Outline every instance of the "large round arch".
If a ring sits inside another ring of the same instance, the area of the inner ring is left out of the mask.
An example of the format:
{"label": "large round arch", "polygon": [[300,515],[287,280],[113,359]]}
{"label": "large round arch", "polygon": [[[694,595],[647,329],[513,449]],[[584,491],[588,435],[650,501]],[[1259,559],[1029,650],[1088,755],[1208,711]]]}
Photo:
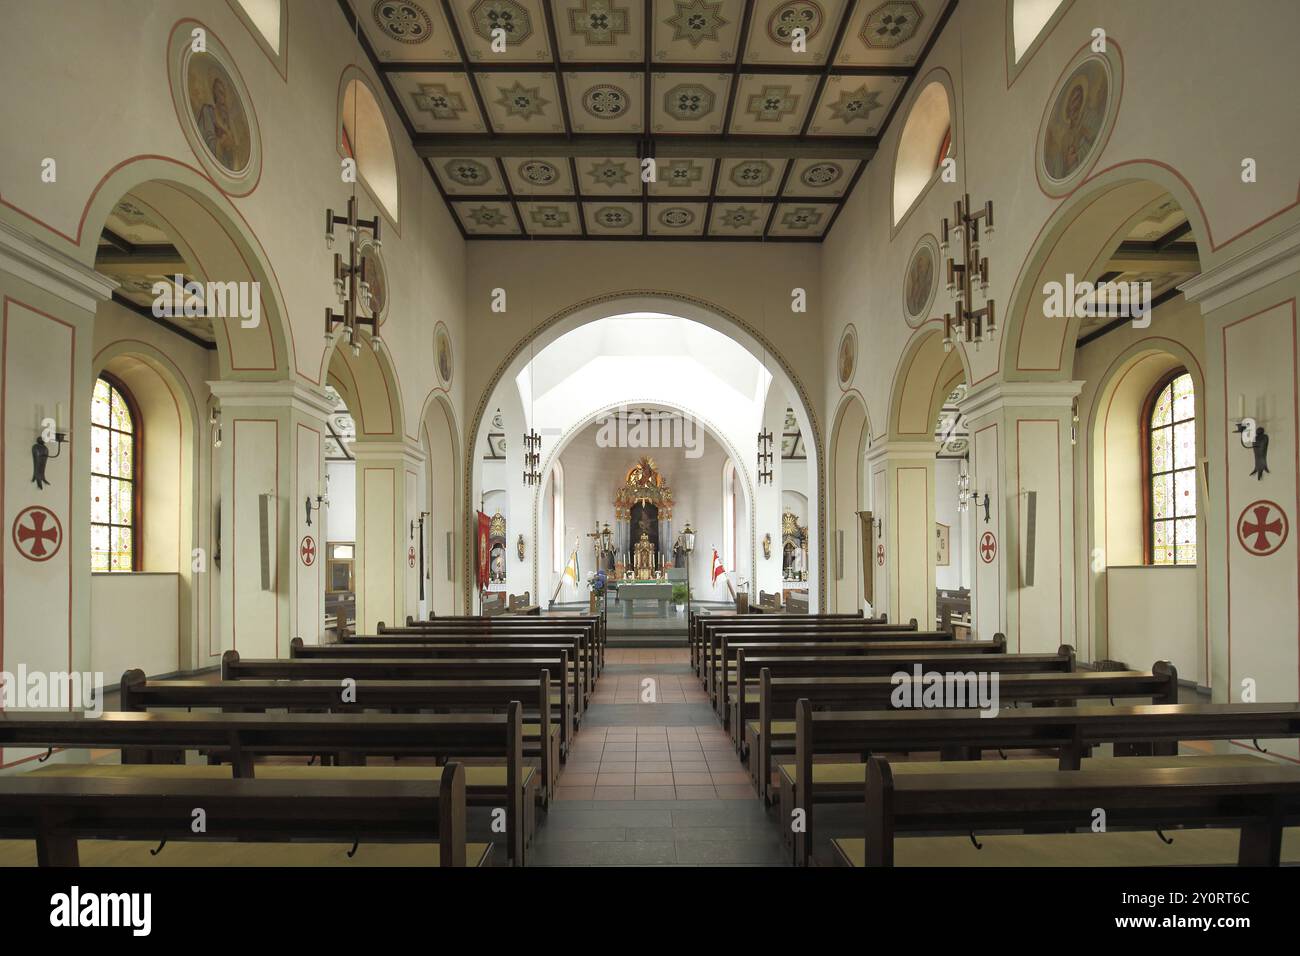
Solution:
{"label": "large round arch", "polygon": [[213,182],[193,167],[161,157],[138,157],[117,167],[100,182],[84,210],[77,257],[93,269],[102,231],[114,207],[128,193],[145,202],[160,220],[196,280],[203,283],[257,283],[247,301],[256,305],[256,316],[216,319],[214,329],[221,379],[282,380],[299,373],[285,300],[267,254],[246,221]]}
{"label": "large round arch", "polygon": [[[544,457],[540,470],[541,475],[549,476],[553,465],[559,462],[561,455],[574,439],[595,422],[625,406],[641,406],[663,408],[691,417],[704,427],[706,431],[723,449],[739,471],[745,496],[749,530],[749,567],[754,567],[756,558],[755,501],[753,476],[744,459],[719,428],[690,408],[663,398],[642,400],[633,399],[607,403],[589,412],[568,428]],[[540,541],[539,515],[542,497],[546,484],[545,480],[537,485],[533,493],[532,512],[532,541]],[[540,595],[541,573],[539,563],[539,549],[535,546],[532,550],[532,592]]]}
{"label": "large round arch", "polygon": [[945,398],[958,383],[970,380],[964,348],[958,342],[949,352],[943,349],[942,322],[928,322],[916,330],[906,344],[895,371],[888,415],[888,433],[890,441],[933,441],[936,421]]}
{"label": "large round arch", "polygon": [[[459,555],[462,530],[459,433],[454,410],[448,397],[442,391],[433,391],[428,396],[419,421],[420,439],[426,455],[426,499],[429,503],[430,577],[431,587],[426,599],[427,608],[438,614],[454,614],[465,568],[455,558]],[[470,606],[465,604],[461,613],[470,613]],[[449,542],[441,548],[439,542]]]}
{"label": "large round arch", "polygon": [[1171,195],[1187,216],[1203,270],[1212,247],[1199,202],[1184,181],[1170,166],[1140,160],[1107,169],[1084,183],[1051,214],[1031,248],[1012,290],[1001,331],[1000,368],[1002,380],[1049,381],[1066,380],[1072,375],[1073,350],[1083,316],[1073,314],[1053,315],[1046,307],[1048,283],[1065,283],[1070,276],[1077,282],[1093,280],[1146,211],[1165,194]]}
{"label": "large round arch", "polygon": [[[502,380],[517,375],[536,352],[540,352],[563,335],[579,327],[614,316],[638,312],[653,312],[693,321],[726,335],[759,359],[770,356],[778,367],[769,370],[793,398],[792,406],[801,430],[813,438],[817,468],[817,521],[811,526],[812,549],[817,555],[819,607],[825,603],[825,547],[821,532],[825,525],[825,502],[821,491],[825,486],[825,456],[823,438],[809,393],[787,360],[758,329],[718,305],[676,293],[651,290],[638,290],[579,301],[549,316],[518,341],[508,352],[486,382],[466,428],[466,451],[463,474],[463,510],[465,522],[462,555],[463,567],[470,568],[472,559],[468,543],[474,539],[467,524],[473,511],[473,464],[471,451],[481,437],[487,407]],[[471,606],[470,581],[466,573],[463,588],[464,606]]]}

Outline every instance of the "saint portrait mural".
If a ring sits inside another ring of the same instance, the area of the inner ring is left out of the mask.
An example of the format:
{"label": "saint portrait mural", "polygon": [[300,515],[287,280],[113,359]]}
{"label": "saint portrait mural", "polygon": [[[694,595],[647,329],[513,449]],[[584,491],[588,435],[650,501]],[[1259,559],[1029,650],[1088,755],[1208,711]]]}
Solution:
{"label": "saint portrait mural", "polygon": [[361,252],[366,271],[366,278],[370,293],[369,313],[381,326],[386,316],[388,290],[386,270],[378,249],[369,244]]}
{"label": "saint portrait mural", "polygon": [[1105,122],[1110,93],[1110,79],[1105,61],[1093,56],[1078,65],[1070,75],[1056,96],[1048,116],[1043,145],[1043,166],[1048,176],[1057,181],[1068,179],[1081,168],[1098,144]]}
{"label": "saint portrait mural", "polygon": [[452,354],[450,338],[445,326],[439,323],[435,333],[435,357],[437,372],[444,387],[450,385],[453,373]]}
{"label": "saint portrait mural", "polygon": [[837,355],[837,366],[839,379],[841,386],[846,386],[852,381],[856,362],[856,333],[853,327],[849,325],[841,339]]}
{"label": "saint portrait mural", "polygon": [[237,175],[247,168],[251,157],[251,136],[247,113],[228,71],[214,55],[204,52],[191,55],[187,67],[186,85],[190,115],[209,154],[230,174]]}
{"label": "saint portrait mural", "polygon": [[922,317],[930,302],[934,284],[935,268],[935,259],[933,251],[928,243],[922,243],[915,251],[908,265],[904,283],[904,303],[909,320]]}

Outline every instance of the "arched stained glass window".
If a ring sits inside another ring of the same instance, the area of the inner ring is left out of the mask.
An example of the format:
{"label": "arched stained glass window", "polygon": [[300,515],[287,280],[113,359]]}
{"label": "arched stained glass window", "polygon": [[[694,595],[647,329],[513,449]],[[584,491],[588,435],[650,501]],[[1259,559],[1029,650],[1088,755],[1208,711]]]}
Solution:
{"label": "arched stained glass window", "polygon": [[1197,496],[1197,471],[1195,405],[1192,379],[1185,369],[1179,369],[1161,381],[1153,391],[1148,404],[1147,431],[1147,473],[1149,485],[1148,507],[1149,519],[1148,562],[1153,565],[1191,565],[1197,562],[1196,500]]}
{"label": "arched stained glass window", "polygon": [[123,384],[105,373],[96,381],[92,400],[91,423],[91,571],[98,572],[138,570],[137,559],[139,516],[139,421],[134,401]]}

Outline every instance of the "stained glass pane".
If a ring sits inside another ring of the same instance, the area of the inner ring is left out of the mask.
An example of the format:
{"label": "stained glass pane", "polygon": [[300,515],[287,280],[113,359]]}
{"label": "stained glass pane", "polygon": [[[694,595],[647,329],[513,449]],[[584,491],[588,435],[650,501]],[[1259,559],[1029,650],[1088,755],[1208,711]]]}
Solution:
{"label": "stained glass pane", "polygon": [[91,477],[91,522],[109,522],[111,518],[109,495],[109,482],[108,478]]}
{"label": "stained glass pane", "polygon": [[1172,474],[1153,476],[1152,483],[1152,494],[1151,517],[1156,520],[1174,517],[1173,493],[1174,495],[1173,478]]}
{"label": "stained glass pane", "polygon": [[1196,524],[1195,519],[1179,519],[1176,523],[1176,541],[1177,553],[1176,564],[1194,564],[1196,560]]}
{"label": "stained glass pane", "polygon": [[100,474],[107,474],[109,466],[110,433],[105,428],[91,426],[92,454],[90,467],[92,472]]}
{"label": "stained glass pane", "polygon": [[1166,521],[1158,521],[1153,523],[1153,554],[1152,563],[1157,565],[1172,564],[1174,559],[1173,543],[1171,539],[1172,522]]}
{"label": "stained glass pane", "polygon": [[120,393],[114,388],[110,412],[110,422],[113,428],[128,432],[134,431],[129,408]]}
{"label": "stained glass pane", "polygon": [[134,436],[113,433],[111,443],[111,475],[115,477],[128,478],[134,477],[133,464]]}
{"label": "stained glass pane", "polygon": [[1189,374],[1184,373],[1176,378],[1171,384],[1173,395],[1173,411],[1174,421],[1182,421],[1194,418],[1194,397],[1192,381]]}
{"label": "stained glass pane", "polygon": [[1196,474],[1194,470],[1178,471],[1174,475],[1174,501],[1175,513],[1179,516],[1196,516]]}
{"label": "stained glass pane", "polygon": [[92,423],[106,426],[109,422],[109,412],[111,388],[105,380],[97,379],[93,393],[92,406]]}
{"label": "stained glass pane", "polygon": [[1172,423],[1172,391],[1171,387],[1165,387],[1160,393],[1153,407],[1151,423],[1153,427]]}
{"label": "stained glass pane", "polygon": [[134,488],[131,482],[114,480],[113,500],[114,523],[129,525],[133,524],[134,516]]}
{"label": "stained glass pane", "polygon": [[91,525],[92,560],[91,571],[109,571],[109,564],[110,535],[108,526],[102,525]]}
{"label": "stained glass pane", "polygon": [[110,569],[114,571],[132,571],[132,534],[130,529],[114,527],[111,531],[113,544]]}
{"label": "stained glass pane", "polygon": [[1195,431],[1195,421],[1188,421],[1174,426],[1173,432],[1174,440],[1174,467],[1179,468],[1185,468],[1194,466],[1196,462]]}
{"label": "stained glass pane", "polygon": [[1173,459],[1171,447],[1171,429],[1153,429],[1151,436],[1151,472],[1155,474],[1164,471],[1172,470],[1173,464]]}

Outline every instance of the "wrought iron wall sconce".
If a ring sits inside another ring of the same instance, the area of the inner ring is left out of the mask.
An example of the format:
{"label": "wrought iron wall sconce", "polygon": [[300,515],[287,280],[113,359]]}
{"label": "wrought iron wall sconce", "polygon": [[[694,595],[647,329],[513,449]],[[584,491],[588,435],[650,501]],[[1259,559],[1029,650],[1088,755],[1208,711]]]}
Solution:
{"label": "wrought iron wall sconce", "polygon": [[305,522],[307,526],[312,526],[312,515],[313,511],[320,511],[323,505],[328,505],[328,499],[326,495],[318,494],[314,499],[314,505],[312,496],[305,497]]}
{"label": "wrought iron wall sconce", "polygon": [[[46,484],[50,483],[46,477],[46,466],[48,461],[60,457],[62,446],[70,440],[68,432],[60,429],[58,423],[62,418],[62,405],[56,407],[56,419],[42,418],[32,450],[33,466],[32,482],[37,485],[38,490],[42,490]],[[47,443],[53,441],[56,447],[54,454],[50,454]]]}
{"label": "wrought iron wall sconce", "polygon": [[1264,427],[1256,418],[1245,416],[1245,395],[1238,395],[1238,420],[1232,430],[1237,434],[1243,448],[1251,449],[1254,453],[1254,466],[1250,474],[1260,481],[1269,471],[1267,460],[1270,439]]}

